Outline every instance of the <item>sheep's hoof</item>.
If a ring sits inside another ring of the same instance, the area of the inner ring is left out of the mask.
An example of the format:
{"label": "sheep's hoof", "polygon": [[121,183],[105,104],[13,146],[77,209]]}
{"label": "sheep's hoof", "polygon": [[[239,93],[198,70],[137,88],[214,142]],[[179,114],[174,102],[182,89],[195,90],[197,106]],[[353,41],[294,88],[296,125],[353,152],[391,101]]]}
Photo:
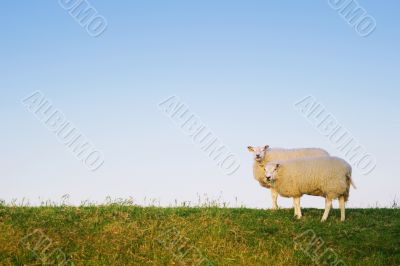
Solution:
{"label": "sheep's hoof", "polygon": [[325,219],[321,219],[321,222],[325,222],[327,220]]}

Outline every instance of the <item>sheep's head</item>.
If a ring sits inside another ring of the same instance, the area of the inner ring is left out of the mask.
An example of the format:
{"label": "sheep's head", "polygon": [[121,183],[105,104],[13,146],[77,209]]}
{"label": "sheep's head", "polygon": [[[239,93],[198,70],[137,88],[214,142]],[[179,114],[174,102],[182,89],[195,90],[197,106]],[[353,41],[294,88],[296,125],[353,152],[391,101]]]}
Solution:
{"label": "sheep's head", "polygon": [[253,153],[254,155],[254,160],[258,162],[262,162],[264,160],[267,149],[268,151],[269,145],[267,145],[265,146],[256,147],[248,146],[248,151]]}
{"label": "sheep's head", "polygon": [[268,163],[265,167],[265,173],[266,181],[269,182],[276,180],[277,173],[278,169],[282,166],[278,163]]}

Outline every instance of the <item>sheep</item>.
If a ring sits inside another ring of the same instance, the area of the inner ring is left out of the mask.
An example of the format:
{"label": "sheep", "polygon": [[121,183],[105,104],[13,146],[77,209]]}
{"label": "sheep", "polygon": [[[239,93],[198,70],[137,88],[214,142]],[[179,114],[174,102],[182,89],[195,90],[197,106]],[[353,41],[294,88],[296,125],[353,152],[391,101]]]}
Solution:
{"label": "sheep", "polygon": [[253,173],[254,177],[259,183],[262,186],[266,188],[271,188],[271,193],[273,205],[272,209],[276,210],[278,208],[277,201],[278,194],[275,189],[271,187],[269,183],[265,181],[264,167],[268,162],[273,161],[280,160],[284,160],[307,157],[322,156],[329,156],[329,153],[322,149],[316,148],[289,149],[275,148],[271,148],[267,145],[262,147],[256,147],[248,146],[248,151],[252,152],[254,155]]}
{"label": "sheep", "polygon": [[332,204],[332,200],[338,198],[341,212],[341,221],[345,221],[345,202],[348,201],[350,185],[355,186],[351,178],[352,170],[351,166],[343,159],[336,157],[316,157],[312,158],[302,158],[277,162],[270,162],[265,167],[265,174],[266,182],[270,183],[271,188],[274,188],[278,194],[284,197],[293,197],[295,202],[295,212],[299,220],[301,217],[301,212],[299,202],[300,197],[305,194],[325,197],[325,210],[321,222],[326,221]]}

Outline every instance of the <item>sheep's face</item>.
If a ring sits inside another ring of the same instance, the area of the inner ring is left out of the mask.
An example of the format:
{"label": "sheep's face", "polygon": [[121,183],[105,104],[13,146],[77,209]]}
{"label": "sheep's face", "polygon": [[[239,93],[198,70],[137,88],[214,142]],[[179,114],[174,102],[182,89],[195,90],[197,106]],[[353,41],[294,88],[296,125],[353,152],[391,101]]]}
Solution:
{"label": "sheep's face", "polygon": [[254,155],[254,160],[258,162],[262,162],[264,160],[267,149],[268,151],[269,146],[267,145],[265,146],[256,147],[248,146],[249,153],[250,152],[252,152]]}
{"label": "sheep's face", "polygon": [[267,182],[270,182],[276,180],[277,172],[280,166],[280,164],[274,163],[270,163],[265,166],[265,174]]}

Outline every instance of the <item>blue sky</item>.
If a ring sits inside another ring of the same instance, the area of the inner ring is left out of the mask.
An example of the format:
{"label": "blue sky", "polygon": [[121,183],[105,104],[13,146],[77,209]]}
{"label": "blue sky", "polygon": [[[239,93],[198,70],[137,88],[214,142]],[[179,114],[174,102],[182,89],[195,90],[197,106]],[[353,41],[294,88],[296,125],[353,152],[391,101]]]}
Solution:
{"label": "blue sky", "polygon": [[[399,123],[400,23],[398,1],[357,1],[377,22],[376,30],[364,39],[325,1],[113,1],[89,1],[108,22],[107,30],[97,38],[91,37],[57,1],[3,1],[1,10],[0,75],[1,146],[0,157],[1,198],[7,200],[27,198],[34,203],[40,198],[57,201],[65,194],[70,194],[72,204],[84,200],[103,201],[106,196],[125,198],[131,196],[141,202],[145,197],[157,199],[164,205],[178,201],[196,201],[199,194],[235,204],[235,199],[249,207],[271,207],[270,193],[253,180],[251,155],[246,150],[246,146],[268,144],[273,147],[321,147],[340,157],[340,152],[293,108],[293,103],[307,95],[314,95],[377,159],[377,167],[370,175],[364,176],[356,170],[353,177],[358,189],[351,191],[349,206],[361,207],[389,204],[399,193],[400,183],[396,165],[400,161]],[[21,104],[21,99],[38,89],[104,153],[105,163],[97,172],[91,172],[62,145],[53,134]],[[157,103],[172,95],[177,95],[240,159],[241,167],[233,176],[226,176],[157,107]],[[304,197],[304,206],[324,207],[323,200],[315,197]],[[280,199],[281,206],[291,206],[290,199]]]}

